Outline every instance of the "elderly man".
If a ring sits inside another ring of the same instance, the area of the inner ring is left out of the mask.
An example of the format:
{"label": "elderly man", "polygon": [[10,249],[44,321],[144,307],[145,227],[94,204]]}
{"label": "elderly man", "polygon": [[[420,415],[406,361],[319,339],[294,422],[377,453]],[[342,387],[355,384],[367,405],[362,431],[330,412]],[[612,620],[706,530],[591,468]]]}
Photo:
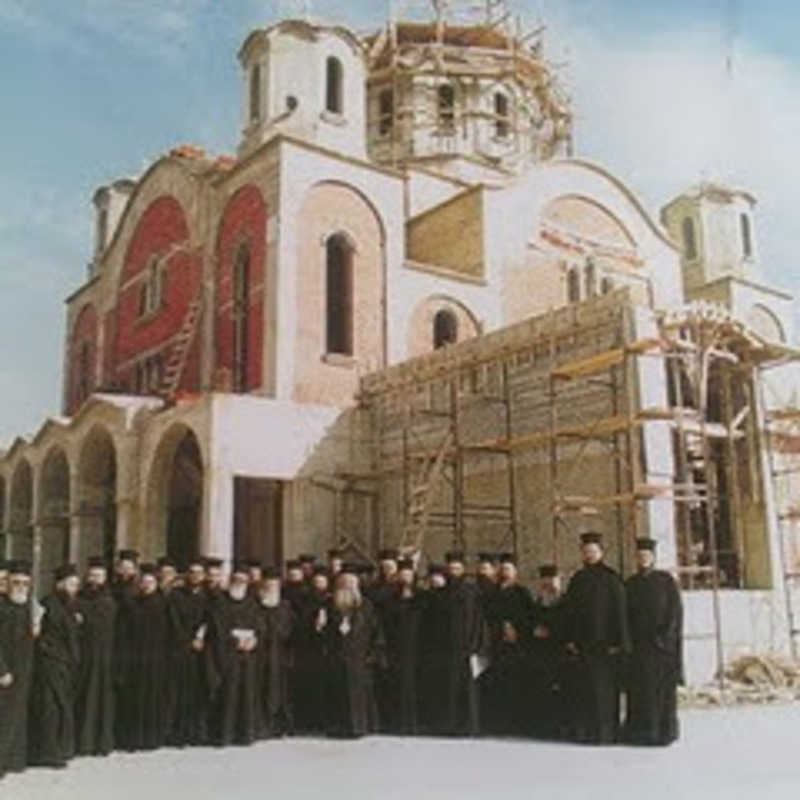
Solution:
{"label": "elderly man", "polygon": [[261,651],[263,662],[262,670],[261,703],[262,716],[260,733],[263,738],[279,737],[294,732],[294,719],[289,690],[289,670],[291,659],[290,643],[295,622],[294,613],[289,602],[281,597],[281,573],[278,567],[269,567],[264,574],[263,580],[258,586],[258,601],[263,617],[264,627]]}
{"label": "elderly man", "polygon": [[80,662],[76,702],[77,752],[82,755],[107,755],[114,749],[114,723],[115,705],[113,677],[114,632],[116,605],[107,584],[107,568],[103,556],[93,556],[89,558],[84,584],[78,595],[77,604],[82,620],[80,628]]}
{"label": "elderly man", "polygon": [[620,661],[629,648],[625,593],[624,586],[617,572],[603,562],[604,553],[601,534],[589,531],[580,536],[583,567],[574,574],[569,584],[566,596],[565,642],[567,651],[572,659],[570,692],[572,704],[572,736],[578,743],[609,744],[617,742],[619,733]]}
{"label": "elderly man", "polygon": [[344,571],[337,577],[329,614],[318,623],[324,632],[327,663],[327,734],[332,737],[357,738],[371,732],[372,701],[371,694],[373,668],[384,661],[384,641],[379,621],[372,605],[361,593],[357,575],[350,571]]}
{"label": "elderly man", "polygon": [[250,744],[257,738],[259,723],[260,649],[264,632],[264,620],[258,606],[248,592],[248,570],[244,564],[235,564],[231,573],[227,592],[210,611],[208,625],[209,645],[212,649],[214,679],[212,685],[214,700],[212,741],[219,746],[234,744]]}
{"label": "elderly man", "polygon": [[682,681],[682,604],[679,590],[675,580],[669,572],[655,569],[656,540],[641,537],[637,542],[637,571],[625,584],[632,651],[628,674],[627,711],[625,729],[625,740],[632,744],[649,745],[669,745],[678,738],[679,732],[677,709],[677,685]]}
{"label": "elderly man", "polygon": [[0,602],[0,777],[7,772],[20,772],[26,767],[28,752],[28,706],[33,664],[34,645],[31,614],[31,564],[24,561],[14,561],[9,564],[9,583],[7,600]]}

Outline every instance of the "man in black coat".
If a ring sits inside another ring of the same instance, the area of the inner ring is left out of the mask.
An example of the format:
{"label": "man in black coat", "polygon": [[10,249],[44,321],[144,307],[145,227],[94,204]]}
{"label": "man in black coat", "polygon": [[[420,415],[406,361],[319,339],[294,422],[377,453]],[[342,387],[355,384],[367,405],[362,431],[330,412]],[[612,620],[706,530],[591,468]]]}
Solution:
{"label": "man in black coat", "polygon": [[295,623],[295,617],[290,603],[281,597],[281,573],[278,567],[268,567],[261,583],[257,588],[257,598],[264,620],[263,642],[260,651],[263,662],[261,668],[261,719],[260,734],[262,738],[273,738],[294,733],[294,718],[289,689],[289,670],[291,663],[291,639]]}
{"label": "man in black coat", "polygon": [[232,570],[227,591],[210,610],[208,621],[208,634],[212,666],[213,720],[212,741],[219,746],[234,744],[250,744],[258,737],[260,717],[259,706],[261,676],[259,670],[262,662],[259,650],[264,636],[264,619],[256,603],[248,593],[248,572],[245,564],[235,564]]}
{"label": "man in black coat", "polygon": [[561,586],[561,579],[556,565],[546,564],[539,567],[539,581],[534,600],[528,680],[528,713],[529,719],[528,732],[538,738],[551,739],[565,735],[567,722],[565,707],[565,693],[562,686],[564,661],[564,604]]}
{"label": "man in black coat", "polygon": [[328,736],[340,738],[358,738],[374,731],[373,715],[372,676],[375,666],[385,664],[384,640],[379,619],[371,602],[361,594],[357,575],[346,567],[338,577],[324,628],[326,661],[327,731]]}
{"label": "man in black coat", "polygon": [[565,600],[566,607],[565,632],[566,649],[571,659],[568,691],[571,699],[571,735],[579,743],[608,744],[618,741],[619,725],[621,662],[629,648],[624,586],[618,574],[604,563],[601,535],[595,532],[581,534],[581,553],[584,566],[574,574],[569,584]]}
{"label": "man in black coat", "polygon": [[69,564],[55,569],[55,591],[44,599],[40,633],[35,645],[35,661],[31,716],[31,734],[29,738],[30,764],[63,769],[75,753],[75,689],[77,681],[80,654],[79,643],[79,629],[82,618],[79,613],[76,600],[80,583],[75,565]]}
{"label": "man in black coat", "polygon": [[418,690],[420,701],[419,723],[422,731],[430,735],[441,735],[445,732],[448,716],[449,703],[450,659],[449,651],[445,644],[449,638],[449,617],[446,566],[439,564],[429,564],[427,589],[421,594],[422,608],[420,643],[420,679]]}
{"label": "man in black coat", "polygon": [[[496,615],[496,603],[499,590],[498,583],[498,554],[485,551],[479,553],[476,574],[476,584],[492,647],[500,638],[500,623]],[[499,734],[503,728],[501,701],[498,693],[501,688],[495,674],[495,664],[491,663],[478,680],[481,712],[481,730],[487,734]]]}
{"label": "man in black coat", "polygon": [[632,650],[628,670],[627,712],[624,732],[625,740],[631,744],[650,745],[667,745],[678,739],[679,731],[677,708],[677,685],[682,681],[682,602],[676,581],[670,573],[654,568],[656,543],[652,538],[637,539],[637,559],[638,571],[626,581],[627,607]]}
{"label": "man in black coat", "polygon": [[413,560],[401,559],[398,563],[398,569],[391,593],[385,602],[382,615],[387,654],[386,683],[386,718],[382,720],[384,729],[396,734],[413,735],[418,731],[418,687],[420,664],[420,645],[423,598],[416,586],[416,575]]}
{"label": "man in black coat", "polygon": [[31,566],[29,562],[14,561],[9,564],[8,593],[6,598],[0,598],[0,778],[7,772],[19,772],[26,768],[28,754],[28,708],[33,665],[34,644],[30,601],[31,581]]}
{"label": "man in black coat", "polygon": [[204,588],[205,568],[202,558],[196,558],[189,561],[185,570],[183,585],[171,592],[168,599],[168,611],[170,626],[170,683],[171,689],[169,698],[170,712],[167,742],[175,746],[196,745],[205,743],[207,737],[208,699],[209,695],[205,635],[208,606],[208,596]]}
{"label": "man in black coat", "polygon": [[500,556],[499,588],[493,604],[494,615],[497,621],[494,631],[491,656],[492,664],[491,673],[494,690],[492,696],[496,704],[497,718],[502,727],[500,733],[519,736],[524,732],[528,723],[529,701],[529,678],[527,674],[532,641],[532,624],[534,605],[530,591],[519,583],[516,560],[513,554],[507,553]]}
{"label": "man in black coat", "polygon": [[82,618],[80,629],[80,662],[76,695],[77,752],[82,755],[107,755],[114,749],[114,731],[115,703],[113,669],[116,605],[107,584],[107,570],[103,556],[93,556],[89,558],[85,582],[77,598],[78,611]]}
{"label": "man in black coat", "polygon": [[129,748],[131,736],[126,727],[130,717],[122,711],[128,707],[125,697],[121,696],[121,681],[130,671],[130,665],[125,661],[132,651],[131,645],[133,608],[138,594],[138,569],[139,552],[132,549],[123,549],[118,552],[114,579],[111,585],[111,591],[116,607],[114,657],[115,693],[115,704],[117,711],[115,715],[115,743],[118,748]]}
{"label": "man in black coat", "polygon": [[[363,593],[371,600],[382,628],[386,633],[387,617],[395,589],[397,577],[399,554],[396,549],[387,548],[380,551],[378,555],[379,569],[377,581]],[[395,688],[388,664],[386,668],[376,667],[374,674],[375,697],[378,729],[383,732],[388,732],[393,729],[397,718]]]}

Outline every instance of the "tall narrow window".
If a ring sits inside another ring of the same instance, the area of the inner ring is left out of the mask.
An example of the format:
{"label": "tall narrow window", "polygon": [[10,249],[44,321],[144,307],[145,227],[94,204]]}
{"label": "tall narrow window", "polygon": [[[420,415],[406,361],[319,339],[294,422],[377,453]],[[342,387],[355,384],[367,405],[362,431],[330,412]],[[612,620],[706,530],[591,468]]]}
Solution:
{"label": "tall narrow window", "polygon": [[743,212],[740,216],[740,222],[742,242],[743,254],[745,258],[750,258],[752,255],[752,240],[750,220],[749,216]]}
{"label": "tall narrow window", "polygon": [[233,388],[236,393],[243,393],[249,390],[247,368],[249,345],[249,314],[250,252],[248,247],[243,244],[238,248],[234,261],[233,311],[234,331],[233,376]]}
{"label": "tall narrow window", "polygon": [[333,235],[326,242],[326,344],[327,352],[332,354],[353,355],[353,284],[352,249],[342,235]]}
{"label": "tall narrow window", "polygon": [[261,116],[261,68],[260,64],[256,64],[251,67],[249,88],[250,92],[249,99],[249,113],[250,121],[254,122],[259,120]]}
{"label": "tall narrow window", "polygon": [[509,131],[509,115],[508,96],[498,91],[494,96],[495,133],[498,138],[507,138]]}
{"label": "tall narrow window", "polygon": [[453,129],[455,121],[455,93],[452,85],[448,84],[440,84],[437,90],[438,112],[438,119],[441,127],[447,129]]}
{"label": "tall narrow window", "polygon": [[434,349],[438,349],[457,341],[457,319],[454,313],[450,310],[442,309],[435,314],[433,328],[433,341]]}
{"label": "tall narrow window", "polygon": [[97,223],[97,250],[99,254],[106,248],[106,242],[108,226],[108,210],[104,207],[98,208]]}
{"label": "tall narrow window", "polygon": [[85,341],[80,344],[78,370],[78,386],[79,402],[85,400],[89,393],[90,377],[90,370],[89,347],[89,343]]}
{"label": "tall narrow window", "polygon": [[586,264],[584,272],[585,276],[585,294],[586,298],[595,297],[597,288],[596,281],[596,272],[594,263],[590,258]]}
{"label": "tall narrow window", "polygon": [[573,303],[580,301],[581,287],[581,277],[580,272],[577,267],[574,267],[569,270],[567,277],[567,290],[568,302]]}
{"label": "tall narrow window", "polygon": [[379,95],[379,135],[384,136],[390,133],[393,127],[394,119],[394,94],[392,89],[383,89]]}
{"label": "tall narrow window", "polygon": [[139,316],[143,316],[148,312],[149,304],[148,295],[149,297],[149,284],[148,280],[145,280],[140,283],[139,290]]}
{"label": "tall narrow window", "polygon": [[340,61],[336,58],[332,56],[327,58],[326,67],[326,110],[333,113],[340,114],[343,112],[343,69]]}
{"label": "tall narrow window", "polygon": [[687,260],[693,260],[697,258],[697,246],[694,222],[690,217],[685,217],[682,223],[682,232],[684,248],[684,255]]}

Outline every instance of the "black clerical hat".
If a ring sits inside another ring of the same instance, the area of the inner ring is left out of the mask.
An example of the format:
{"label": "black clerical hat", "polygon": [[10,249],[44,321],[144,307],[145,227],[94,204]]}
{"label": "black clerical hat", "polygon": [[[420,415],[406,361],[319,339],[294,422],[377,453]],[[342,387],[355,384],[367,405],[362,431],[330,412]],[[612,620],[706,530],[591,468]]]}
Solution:
{"label": "black clerical hat", "polygon": [[357,566],[358,574],[363,575],[370,575],[376,572],[376,567],[373,563],[366,562]]}
{"label": "black clerical hat", "polygon": [[222,567],[223,559],[216,557],[211,556],[203,557],[202,561],[206,569],[213,568],[217,568]]}
{"label": "black clerical hat", "polygon": [[501,553],[498,558],[501,564],[507,563],[516,565],[516,556],[512,553]]}
{"label": "black clerical hat", "polygon": [[262,563],[259,559],[253,558],[249,558],[244,561],[245,566],[251,569],[259,568],[257,569],[263,569]]}
{"label": "black clerical hat", "polygon": [[249,571],[247,563],[243,561],[236,561],[232,566],[231,571],[231,575],[240,574],[249,575]]}
{"label": "black clerical hat", "polygon": [[464,553],[461,551],[450,551],[445,554],[445,560],[447,563],[451,563],[455,562],[462,563],[464,562]]}
{"label": "black clerical hat", "polygon": [[8,561],[8,571],[10,575],[18,574],[30,576],[32,571],[32,565],[30,561],[22,559]]}
{"label": "black clerical hat", "polygon": [[558,569],[556,565],[550,564],[540,565],[538,572],[541,578],[554,577],[558,575]]}
{"label": "black clerical hat", "polygon": [[428,576],[436,574],[444,575],[446,571],[445,565],[439,564],[434,563],[429,565],[428,570]]}
{"label": "black clerical hat", "polygon": [[580,541],[582,545],[591,544],[597,544],[602,545],[602,535],[597,532],[590,531],[580,534]]}
{"label": "black clerical hat", "polygon": [[161,568],[166,566],[175,568],[177,566],[175,560],[168,556],[162,556],[158,558],[156,563],[159,568]]}
{"label": "black clerical hat", "polygon": [[105,568],[108,566],[104,557],[99,555],[90,556],[87,560],[87,568],[96,568],[100,567]]}
{"label": "black clerical hat", "polygon": [[138,560],[140,554],[137,550],[133,549],[121,549],[118,553],[118,560],[129,560],[134,561]]}
{"label": "black clerical hat", "polygon": [[279,567],[273,566],[267,566],[263,571],[263,577],[266,579],[270,579],[272,580],[281,578],[281,571]]}
{"label": "black clerical hat", "polygon": [[486,551],[479,552],[477,560],[479,564],[487,563],[492,564],[496,564],[498,556],[494,553]]}
{"label": "black clerical hat", "polygon": [[140,566],[140,571],[141,575],[155,575],[157,572],[157,565],[154,563],[145,563]]}
{"label": "black clerical hat", "polygon": [[187,558],[182,565],[185,571],[194,566],[199,566],[203,568],[207,567],[207,562],[205,558],[198,556]]}
{"label": "black clerical hat", "polygon": [[344,555],[344,550],[339,548],[330,548],[327,554],[330,559],[338,558],[342,558]]}
{"label": "black clerical hat", "polygon": [[286,561],[285,566],[287,570],[291,570],[300,568],[301,564],[300,559],[290,559]]}
{"label": "black clerical hat", "polygon": [[346,574],[359,575],[362,569],[361,565],[359,565],[353,562],[345,562],[342,566],[341,573]]}
{"label": "black clerical hat", "polygon": [[413,560],[410,558],[403,558],[398,561],[398,570],[413,570],[415,569]]}
{"label": "black clerical hat", "polygon": [[298,561],[302,564],[307,564],[311,563],[312,564],[316,561],[316,557],[312,554],[307,553],[303,553],[298,556]]}
{"label": "black clerical hat", "polygon": [[391,560],[397,560],[399,556],[398,550],[390,548],[379,550],[378,558],[380,561]]}
{"label": "black clerical hat", "polygon": [[73,576],[77,576],[77,568],[75,564],[62,564],[53,571],[55,581],[60,581]]}
{"label": "black clerical hat", "polygon": [[657,545],[657,540],[650,538],[645,537],[641,537],[636,539],[636,550],[643,550],[655,552]]}
{"label": "black clerical hat", "polygon": [[323,575],[329,578],[329,571],[327,567],[323,565],[317,565],[314,569],[312,575]]}

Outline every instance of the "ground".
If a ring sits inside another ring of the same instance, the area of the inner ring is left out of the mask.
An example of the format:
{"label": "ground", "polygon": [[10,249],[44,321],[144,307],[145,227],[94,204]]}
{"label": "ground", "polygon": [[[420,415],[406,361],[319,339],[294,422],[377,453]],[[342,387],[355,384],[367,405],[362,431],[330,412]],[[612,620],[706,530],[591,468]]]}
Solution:
{"label": "ground", "polygon": [[277,797],[282,800],[351,798],[355,800],[443,800],[472,798],[573,800],[617,798],[735,800],[775,800],[794,797],[800,784],[800,759],[797,754],[800,705],[683,712],[683,739],[668,749],[595,748],[516,741],[478,741],[372,738],[350,743],[308,739],[261,743],[251,748],[166,750],[145,754],[117,754],[105,759],[81,759],[59,772],[34,770],[0,780],[0,800],[185,800],[230,800]]}

